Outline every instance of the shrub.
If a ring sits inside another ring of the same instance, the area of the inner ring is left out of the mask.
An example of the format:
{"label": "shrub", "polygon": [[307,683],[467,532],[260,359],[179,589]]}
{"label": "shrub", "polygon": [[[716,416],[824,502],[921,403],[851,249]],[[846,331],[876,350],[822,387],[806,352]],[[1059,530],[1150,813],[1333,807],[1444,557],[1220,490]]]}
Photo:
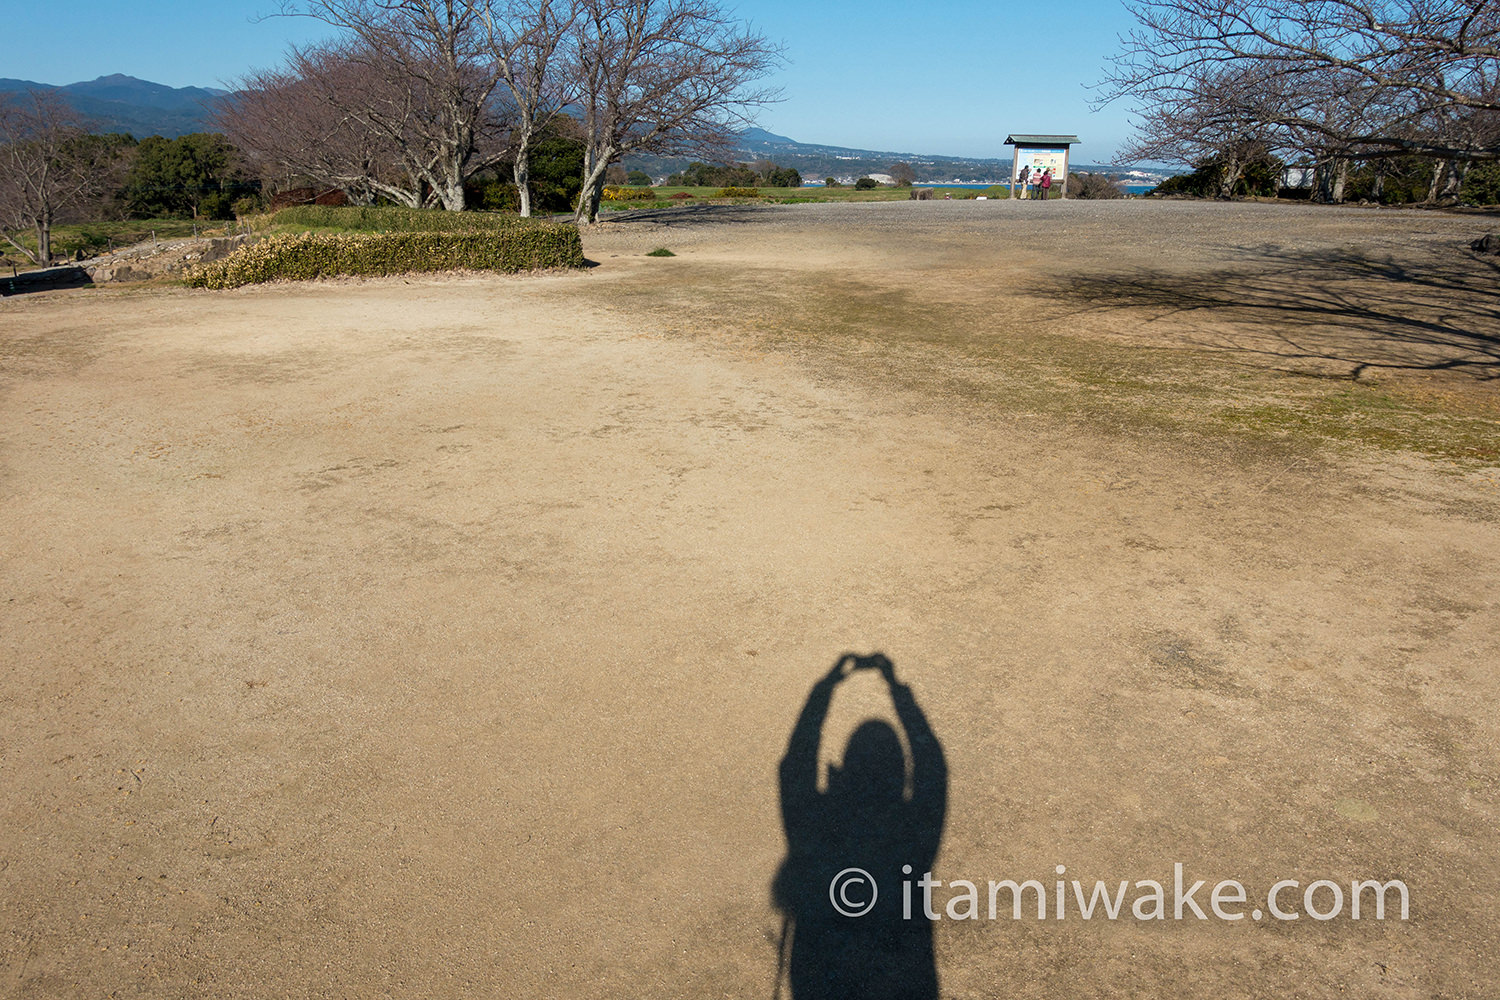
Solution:
{"label": "shrub", "polygon": [[669,196],[669,200],[689,200],[694,198],[695,196],[688,192],[678,192]]}
{"label": "shrub", "polygon": [[[1154,189],[1152,193],[1163,195],[1186,195],[1200,197],[1217,197],[1223,167],[1221,158],[1214,157],[1198,162],[1192,174],[1182,174],[1169,177]],[[1234,196],[1276,196],[1283,163],[1272,157],[1263,155],[1253,159],[1244,166],[1233,192]]]}
{"label": "shrub", "polygon": [[649,257],[676,257],[675,253],[664,247],[653,250],[645,255]]}
{"label": "shrub", "polygon": [[652,179],[650,175],[643,171],[638,169],[634,169],[627,172],[626,179],[626,184],[637,187],[652,187]]}
{"label": "shrub", "polygon": [[520,207],[519,193],[515,184],[496,177],[476,178],[465,183],[465,198],[467,208],[480,211],[493,211],[518,212]]}
{"label": "shrub", "polygon": [[751,167],[741,164],[710,165],[695,161],[682,171],[668,177],[667,183],[671,186],[712,187],[740,186],[745,187],[756,185],[761,179]]}
{"label": "shrub", "polygon": [[1103,174],[1092,172],[1082,172],[1069,174],[1067,189],[1069,196],[1081,199],[1117,199],[1125,197],[1125,193],[1114,180]]}
{"label": "shrub", "polygon": [[1467,205],[1492,205],[1500,203],[1500,166],[1493,162],[1476,164],[1468,171],[1461,189],[1461,201]]}
{"label": "shrub", "polygon": [[870,190],[879,187],[878,182],[869,177],[861,177],[856,181],[854,186],[856,190]]}
{"label": "shrub", "polygon": [[763,174],[763,178],[766,185],[772,187],[800,188],[803,182],[799,171],[793,168],[772,167]]}
{"label": "shrub", "polygon": [[529,187],[531,191],[532,206],[535,211],[568,211],[575,205],[583,183],[583,144],[578,140],[554,135],[545,137],[533,145],[531,154]]}
{"label": "shrub", "polygon": [[724,187],[717,191],[715,197],[724,198],[758,198],[762,195],[758,188],[752,187]]}
{"label": "shrub", "polygon": [[506,272],[559,267],[582,267],[584,262],[578,231],[572,226],[548,223],[530,224],[518,223],[489,232],[416,232],[277,235],[239,249],[222,260],[190,269],[186,282],[194,287],[225,288],[276,280],[300,280],[347,275],[365,276],[449,270],[461,268]]}
{"label": "shrub", "polygon": [[836,188],[841,186],[840,182],[835,177],[827,177],[825,180],[825,187],[830,188]]}
{"label": "shrub", "polygon": [[643,200],[654,200],[657,196],[650,187],[642,189],[618,186],[606,186],[602,193],[603,200],[615,202]]}
{"label": "shrub", "polygon": [[1214,180],[1215,167],[1202,167],[1190,174],[1179,174],[1167,178],[1153,189],[1153,194],[1162,195],[1186,195],[1198,197],[1208,197]]}

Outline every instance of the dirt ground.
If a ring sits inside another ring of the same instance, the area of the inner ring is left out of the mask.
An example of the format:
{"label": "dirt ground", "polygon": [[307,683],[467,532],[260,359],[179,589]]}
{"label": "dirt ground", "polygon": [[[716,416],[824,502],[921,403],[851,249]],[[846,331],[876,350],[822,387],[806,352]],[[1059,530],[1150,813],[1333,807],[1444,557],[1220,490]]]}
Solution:
{"label": "dirt ground", "polygon": [[[935,923],[936,966],[944,997],[1488,997],[1500,992],[1498,662],[1500,651],[1500,305],[1493,266],[1463,249],[1495,220],[1432,213],[1129,201],[1120,203],[925,202],[674,211],[613,218],[587,232],[588,272],[519,277],[445,276],[204,291],[105,288],[19,296],[0,303],[0,475],[4,593],[0,613],[0,994],[13,997],[773,997],[783,925],[770,890],[785,851],[777,767],[812,685],[845,650],[885,652],[925,713],[948,764],[947,810],[934,879],[1163,882],[1166,920],[1011,917]],[[1172,919],[1174,863],[1193,881],[1240,880],[1255,906],[1278,880],[1403,880],[1410,919],[1357,919]],[[841,684],[819,752],[833,764],[860,718],[893,713],[874,673]]]}

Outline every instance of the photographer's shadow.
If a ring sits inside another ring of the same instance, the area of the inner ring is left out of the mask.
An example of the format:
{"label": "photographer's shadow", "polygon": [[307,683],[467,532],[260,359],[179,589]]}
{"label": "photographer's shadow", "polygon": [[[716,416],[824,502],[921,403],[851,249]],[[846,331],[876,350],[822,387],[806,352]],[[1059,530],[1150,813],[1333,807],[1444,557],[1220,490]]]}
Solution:
{"label": "photographer's shadow", "polygon": [[[775,899],[784,916],[777,984],[778,993],[785,973],[793,1000],[873,1000],[896,997],[920,1000],[939,996],[932,924],[925,915],[920,879],[931,869],[939,848],[946,810],[947,770],[941,746],[908,687],[896,680],[892,663],[880,653],[865,658],[847,654],[815,684],[794,729],[780,769],[781,807],[789,850],[772,886]],[[909,762],[896,729],[883,720],[863,722],[849,738],[840,767],[829,766],[826,792],[818,789],[819,743],[835,688],[852,670],[877,669],[886,681],[910,754]]]}

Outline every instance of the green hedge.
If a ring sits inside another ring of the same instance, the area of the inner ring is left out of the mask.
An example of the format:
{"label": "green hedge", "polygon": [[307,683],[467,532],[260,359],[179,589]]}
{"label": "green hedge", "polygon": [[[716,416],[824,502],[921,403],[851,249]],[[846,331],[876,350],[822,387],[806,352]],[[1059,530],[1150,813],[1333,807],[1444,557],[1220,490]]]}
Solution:
{"label": "green hedge", "polygon": [[335,229],[365,232],[495,232],[541,224],[539,220],[522,219],[515,216],[475,212],[451,212],[434,209],[414,209],[396,206],[341,207],[311,205],[285,208],[272,215],[271,224],[281,227],[301,227],[309,229]]}
{"label": "green hedge", "polygon": [[225,288],[277,280],[305,280],[336,276],[369,276],[464,269],[510,272],[561,267],[583,267],[584,261],[578,230],[574,226],[555,224],[510,225],[493,232],[420,232],[276,235],[239,249],[225,259],[191,269],[186,282],[194,287]]}

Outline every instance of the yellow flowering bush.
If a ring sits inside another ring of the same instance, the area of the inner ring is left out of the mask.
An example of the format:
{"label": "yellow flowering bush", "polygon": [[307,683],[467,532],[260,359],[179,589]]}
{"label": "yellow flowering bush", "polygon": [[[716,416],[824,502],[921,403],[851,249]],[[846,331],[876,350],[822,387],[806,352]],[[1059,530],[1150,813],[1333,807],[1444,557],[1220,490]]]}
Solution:
{"label": "yellow flowering bush", "polygon": [[635,188],[620,186],[605,186],[602,196],[603,200],[617,202],[639,200],[654,200],[657,196],[653,188]]}
{"label": "yellow flowering bush", "polygon": [[761,197],[761,193],[758,188],[752,187],[725,187],[717,191],[715,197],[726,198],[756,198]]}

